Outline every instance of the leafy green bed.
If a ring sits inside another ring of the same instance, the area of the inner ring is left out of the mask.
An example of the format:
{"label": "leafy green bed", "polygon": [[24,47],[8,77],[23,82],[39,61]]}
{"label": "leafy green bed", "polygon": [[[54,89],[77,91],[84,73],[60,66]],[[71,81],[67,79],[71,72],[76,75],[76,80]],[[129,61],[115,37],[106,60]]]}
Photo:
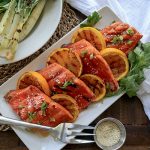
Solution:
{"label": "leafy green bed", "polygon": [[117,92],[109,93],[105,96],[109,97],[115,95],[117,95],[124,91],[129,97],[136,96],[136,93],[139,89],[141,84],[144,80],[144,69],[150,67],[150,42],[146,43],[143,43],[139,42],[138,46],[132,51],[128,54],[128,58],[130,66],[129,73],[128,72],[127,76],[120,80],[119,85],[120,87],[118,91]]}

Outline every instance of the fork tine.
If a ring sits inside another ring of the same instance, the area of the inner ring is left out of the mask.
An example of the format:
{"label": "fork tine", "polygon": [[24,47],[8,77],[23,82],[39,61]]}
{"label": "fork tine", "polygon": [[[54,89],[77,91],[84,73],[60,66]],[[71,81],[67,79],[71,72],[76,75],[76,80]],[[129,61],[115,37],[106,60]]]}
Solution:
{"label": "fork tine", "polygon": [[75,124],[70,123],[66,123],[68,129],[75,130],[76,129],[80,129],[78,130],[83,129],[94,129],[94,127],[85,125]]}
{"label": "fork tine", "polygon": [[77,132],[73,132],[69,135],[67,136],[92,136],[96,134],[91,133],[78,132]]}
{"label": "fork tine", "polygon": [[67,139],[67,141],[66,142],[70,144],[77,144],[90,143],[94,143],[95,141],[90,140],[86,140],[71,138],[73,139]]}

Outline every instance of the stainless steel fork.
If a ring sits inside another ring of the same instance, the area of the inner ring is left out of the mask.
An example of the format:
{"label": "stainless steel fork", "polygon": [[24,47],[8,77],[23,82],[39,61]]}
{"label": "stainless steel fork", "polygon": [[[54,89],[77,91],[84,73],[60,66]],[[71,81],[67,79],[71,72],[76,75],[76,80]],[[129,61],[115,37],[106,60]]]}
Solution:
{"label": "stainless steel fork", "polygon": [[5,124],[13,126],[22,126],[26,128],[35,128],[44,130],[48,131],[50,135],[56,139],[57,139],[63,142],[63,143],[78,144],[87,143],[91,143],[95,141],[93,140],[87,140],[83,139],[75,138],[75,136],[94,136],[94,133],[86,133],[81,130],[88,129],[92,130],[95,128],[93,127],[84,125],[69,123],[62,123],[56,127],[54,128],[46,126],[38,125],[39,124],[34,124],[26,122],[13,119],[2,116],[0,116],[0,124]]}

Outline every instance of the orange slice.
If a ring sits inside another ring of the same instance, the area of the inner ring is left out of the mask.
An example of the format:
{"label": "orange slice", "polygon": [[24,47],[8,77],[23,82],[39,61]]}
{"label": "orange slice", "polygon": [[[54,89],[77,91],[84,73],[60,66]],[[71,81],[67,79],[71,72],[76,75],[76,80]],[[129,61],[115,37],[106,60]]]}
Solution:
{"label": "orange slice", "polygon": [[33,85],[38,88],[42,91],[47,95],[50,96],[50,91],[49,86],[46,80],[42,75],[37,72],[31,71],[27,71],[29,72],[25,72],[19,79],[17,83],[17,89],[22,89],[28,87],[29,85]]}
{"label": "orange slice", "polygon": [[81,75],[82,71],[82,63],[80,58],[79,55],[72,51],[67,48],[61,48],[54,50],[49,56],[47,61],[47,65],[49,65],[55,62],[56,63],[57,63],[66,68],[76,75],[77,77]]}
{"label": "orange slice", "polygon": [[100,53],[102,56],[106,61],[110,67],[114,76],[116,79],[118,81],[127,75],[127,74],[129,70],[129,64],[128,59],[125,53],[124,54],[121,50],[114,48],[107,48],[103,50]]}
{"label": "orange slice", "polygon": [[74,43],[81,40],[82,39],[84,39],[91,43],[96,49],[100,51],[101,50],[106,48],[106,43],[103,36],[100,31],[99,31],[96,29],[92,27],[83,27],[85,28],[80,28],[80,29],[76,31],[72,38],[72,43]]}
{"label": "orange slice", "polygon": [[89,74],[85,74],[80,77],[80,78],[84,83],[85,81],[85,83],[91,90],[95,95],[96,98],[92,101],[99,101],[105,96],[106,92],[105,84],[104,84],[103,80],[99,77],[95,75]]}
{"label": "orange slice", "polygon": [[75,121],[79,114],[78,104],[77,104],[76,100],[69,96],[70,95],[61,94],[57,94],[53,96],[52,95],[51,99],[58,103],[68,110],[72,115],[73,116],[73,120],[71,120],[71,122]]}

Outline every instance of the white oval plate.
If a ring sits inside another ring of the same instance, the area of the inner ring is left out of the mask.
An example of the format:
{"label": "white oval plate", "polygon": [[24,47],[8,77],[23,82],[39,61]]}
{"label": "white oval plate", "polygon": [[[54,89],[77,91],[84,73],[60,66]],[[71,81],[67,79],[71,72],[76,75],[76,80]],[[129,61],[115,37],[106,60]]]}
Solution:
{"label": "white oval plate", "polygon": [[0,58],[0,65],[5,64],[16,62],[25,58],[31,55],[38,50],[48,41],[55,31],[59,23],[61,17],[62,11],[62,0],[47,0],[47,2],[43,11],[37,23],[31,32],[26,39],[24,39],[20,44],[19,42],[19,46],[16,52],[15,58],[13,60],[9,61],[2,58]]}
{"label": "white oval plate", "polygon": [[[35,59],[11,78],[0,87],[0,111],[2,115],[8,117],[16,119],[20,119],[16,115],[16,114],[11,108],[8,103],[4,100],[4,95],[9,91],[16,88],[17,81],[21,74],[30,70],[39,70],[44,67],[45,67],[47,58],[52,51],[57,48],[61,47],[62,44],[71,42],[71,38],[74,33],[77,29],[79,29],[80,25],[77,26],[77,27],[72,30],[52,46],[45,51],[38,57]],[[34,133],[21,129],[22,128],[13,127],[13,129],[20,138],[24,143],[30,150],[59,150],[63,148],[66,144],[56,140],[51,137],[50,135],[46,137],[43,137]],[[78,118],[75,123],[80,124],[87,125],[89,124],[101,114],[109,107],[119,99],[123,94],[122,92],[122,94],[115,96],[104,98],[102,102],[95,103],[91,104],[88,108],[81,112]],[[120,21],[120,19],[107,7],[102,8],[99,12],[102,16],[102,20],[96,24],[95,28],[103,28],[111,23],[112,21],[117,20],[115,21]]]}

